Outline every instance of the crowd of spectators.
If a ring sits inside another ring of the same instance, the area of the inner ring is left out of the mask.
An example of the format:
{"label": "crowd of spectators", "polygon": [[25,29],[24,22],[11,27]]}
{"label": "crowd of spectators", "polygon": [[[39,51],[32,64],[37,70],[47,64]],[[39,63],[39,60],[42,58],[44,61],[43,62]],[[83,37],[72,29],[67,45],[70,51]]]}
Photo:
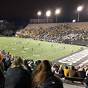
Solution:
{"label": "crowd of spectators", "polygon": [[51,70],[51,65],[49,61],[47,60],[42,60],[44,61],[39,60],[35,62],[32,60],[24,60],[20,57],[13,57],[8,53],[7,53],[3,50],[4,51],[0,51],[0,88],[63,88],[63,84],[59,77],[54,76],[54,75]]}
{"label": "crowd of spectators", "polygon": [[58,42],[70,44],[75,43],[75,41],[79,41],[79,42],[83,41],[87,41],[88,39],[88,32],[87,27],[88,29],[87,24],[86,26],[84,22],[84,25],[83,25],[79,23],[77,27],[77,24],[57,24],[59,25],[53,24],[48,24],[50,25],[45,24],[41,24],[29,25],[22,30],[20,30],[20,31],[16,33],[16,36],[28,38],[30,38],[34,39],[47,41],[52,42]]}
{"label": "crowd of spectators", "polygon": [[87,66],[85,69],[83,66],[83,68],[72,66],[59,65],[54,63],[55,64],[51,64],[53,63],[47,60],[39,60],[35,61],[31,60],[24,60],[20,57],[13,57],[8,51],[8,53],[3,50],[3,52],[1,49],[0,54],[0,88],[63,88],[63,82],[60,80],[66,77],[74,77],[83,78],[86,85],[88,88],[88,70]]}

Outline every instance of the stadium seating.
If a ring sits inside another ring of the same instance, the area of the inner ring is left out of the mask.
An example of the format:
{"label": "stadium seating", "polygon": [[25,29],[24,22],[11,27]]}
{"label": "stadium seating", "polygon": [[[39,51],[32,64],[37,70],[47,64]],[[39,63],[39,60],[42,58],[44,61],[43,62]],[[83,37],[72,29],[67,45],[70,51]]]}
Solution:
{"label": "stadium seating", "polygon": [[30,38],[34,39],[47,41],[52,42],[57,42],[71,44],[77,44],[86,45],[86,43],[88,40],[88,23],[86,22],[84,23],[62,23],[54,24],[56,23],[44,24],[30,24],[23,29],[16,33],[16,36],[28,38]]}

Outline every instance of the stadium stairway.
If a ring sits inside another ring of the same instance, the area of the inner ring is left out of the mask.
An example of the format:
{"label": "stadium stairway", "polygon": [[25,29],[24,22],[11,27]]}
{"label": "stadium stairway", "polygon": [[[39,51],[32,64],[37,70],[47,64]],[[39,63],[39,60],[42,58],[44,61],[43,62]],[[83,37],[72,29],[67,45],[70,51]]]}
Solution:
{"label": "stadium stairway", "polygon": [[75,53],[69,56],[65,57],[61,59],[56,59],[58,60],[54,62],[56,62],[69,65],[80,66],[82,67],[85,63],[86,66],[88,63],[88,48],[87,48],[83,50]]}

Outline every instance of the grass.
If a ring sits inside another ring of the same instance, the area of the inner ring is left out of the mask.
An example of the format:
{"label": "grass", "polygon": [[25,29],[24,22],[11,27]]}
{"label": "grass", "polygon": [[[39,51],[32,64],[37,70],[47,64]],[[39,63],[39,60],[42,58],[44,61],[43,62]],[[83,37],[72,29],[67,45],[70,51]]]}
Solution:
{"label": "grass", "polygon": [[52,60],[63,57],[64,56],[68,55],[79,50],[79,49],[83,47],[84,48],[86,48],[82,46],[70,45],[66,44],[52,43],[41,41],[34,40],[30,39],[21,38],[11,37],[0,37],[0,49],[5,50],[8,52],[9,52],[14,56],[20,56],[24,58],[36,60],[39,59],[45,59]]}

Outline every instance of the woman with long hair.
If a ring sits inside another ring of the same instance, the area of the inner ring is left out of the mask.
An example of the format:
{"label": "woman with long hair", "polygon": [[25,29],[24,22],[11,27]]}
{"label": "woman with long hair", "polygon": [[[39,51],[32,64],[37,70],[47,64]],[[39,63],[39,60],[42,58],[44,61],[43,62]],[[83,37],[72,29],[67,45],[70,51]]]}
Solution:
{"label": "woman with long hair", "polygon": [[33,84],[32,82],[33,88],[63,88],[63,84],[61,80],[59,78],[55,77],[51,70],[51,66],[49,61],[47,60],[45,60],[41,62],[37,67],[33,73],[33,82],[32,80]]}

